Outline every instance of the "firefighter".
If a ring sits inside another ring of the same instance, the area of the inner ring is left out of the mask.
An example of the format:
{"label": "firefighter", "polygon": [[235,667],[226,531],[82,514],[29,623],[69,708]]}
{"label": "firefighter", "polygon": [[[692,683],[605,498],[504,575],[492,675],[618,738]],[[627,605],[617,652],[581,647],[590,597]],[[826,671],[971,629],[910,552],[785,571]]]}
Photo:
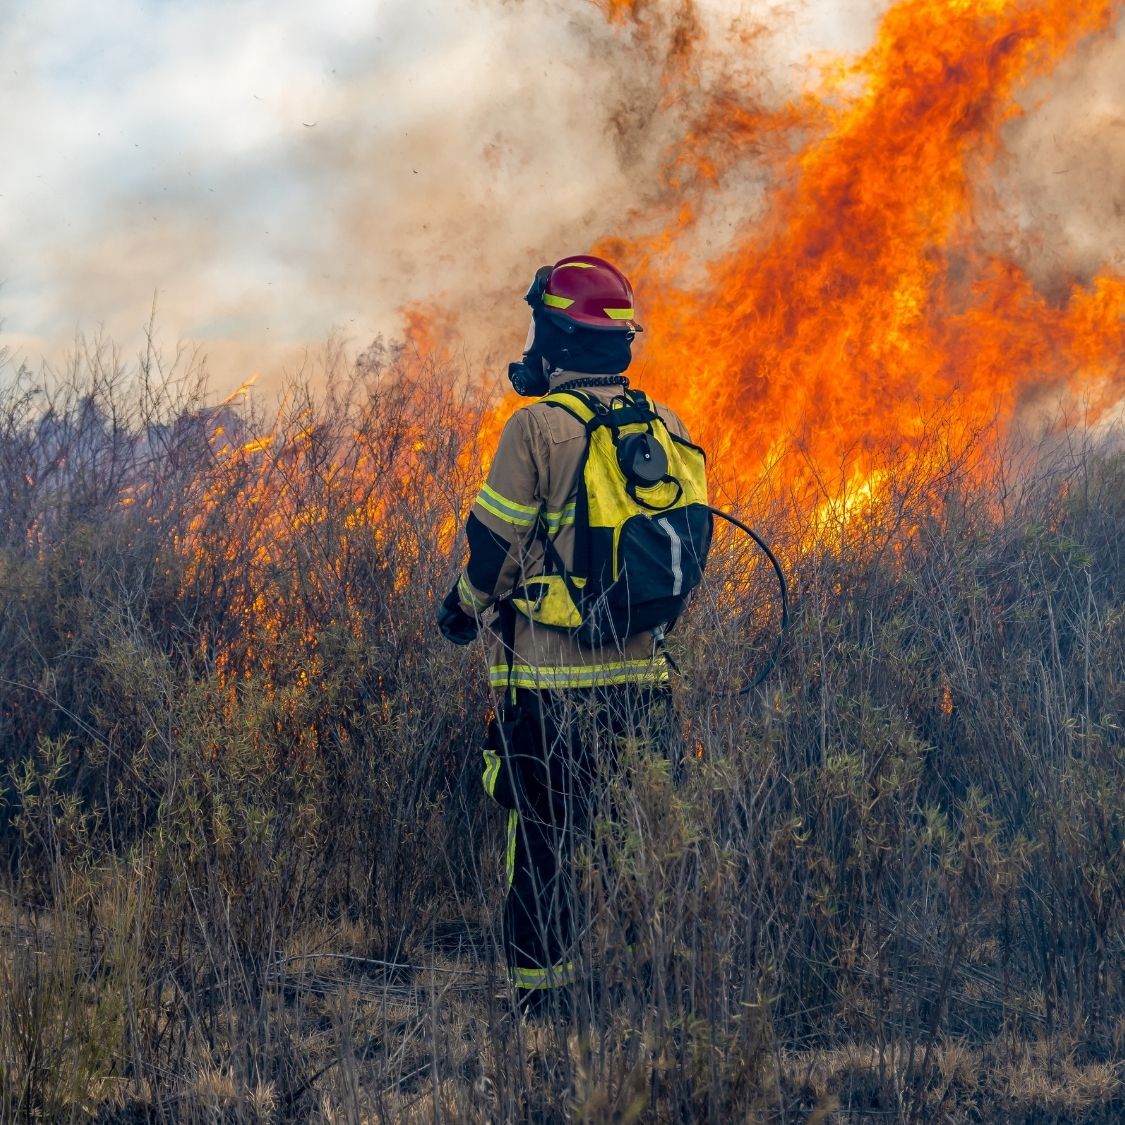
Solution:
{"label": "firefighter", "polygon": [[[486,741],[483,782],[487,793],[508,810],[504,923],[505,953],[521,1010],[527,1014],[567,1012],[576,976],[576,940],[583,923],[573,872],[575,849],[588,838],[597,796],[612,773],[620,738],[633,736],[666,743],[670,720],[668,670],[659,632],[646,631],[600,647],[587,647],[563,630],[545,628],[512,608],[513,596],[546,567],[544,538],[548,536],[564,563],[573,558],[577,483],[587,439],[583,424],[566,411],[539,400],[517,410],[504,427],[487,479],[473,504],[466,525],[469,554],[466,566],[437,613],[444,637],[463,646],[476,639],[483,615],[488,615],[489,673],[497,712]],[[605,259],[576,255],[539,270],[526,298],[533,311],[522,362],[510,366],[509,376],[517,392],[532,398],[574,389],[608,404],[627,387],[636,324],[632,289],[626,277]],[[655,406],[669,432],[687,440],[683,425],[671,410]]]}

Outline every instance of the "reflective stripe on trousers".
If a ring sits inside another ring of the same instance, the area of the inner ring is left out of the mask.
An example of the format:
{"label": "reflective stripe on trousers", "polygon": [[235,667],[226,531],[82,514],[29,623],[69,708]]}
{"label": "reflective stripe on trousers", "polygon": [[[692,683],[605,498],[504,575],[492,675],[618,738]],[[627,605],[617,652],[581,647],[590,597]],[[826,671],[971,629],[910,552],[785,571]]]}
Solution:
{"label": "reflective stripe on trousers", "polygon": [[646,658],[597,664],[551,667],[527,665],[517,661],[510,667],[504,662],[489,668],[490,682],[493,689],[502,690],[511,685],[512,689],[543,690],[597,689],[603,687],[634,685],[652,687],[667,683],[670,674],[662,659],[657,661]]}

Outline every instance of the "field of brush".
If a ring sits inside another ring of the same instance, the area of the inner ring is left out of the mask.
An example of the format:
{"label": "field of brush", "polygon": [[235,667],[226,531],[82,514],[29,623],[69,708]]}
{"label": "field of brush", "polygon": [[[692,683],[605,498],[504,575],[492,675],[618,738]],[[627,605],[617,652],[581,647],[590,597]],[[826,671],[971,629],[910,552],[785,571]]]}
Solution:
{"label": "field of brush", "polygon": [[569,1028],[523,1024],[511,1015],[497,927],[503,890],[503,816],[480,791],[480,748],[488,704],[482,648],[452,649],[435,630],[434,609],[456,572],[457,529],[480,482],[475,438],[486,407],[425,356],[374,345],[356,363],[330,356],[316,396],[292,388],[279,413],[260,418],[242,399],[217,406],[190,365],[122,373],[107,353],[89,352],[47,392],[8,368],[0,386],[0,1120],[135,1122],[586,1121],[1118,1122],[1124,1117],[1125,993],[1125,458],[1102,438],[1066,427],[1035,443],[933,427],[924,457],[887,451],[878,495],[861,507],[832,506],[832,494],[767,482],[735,508],[772,543],[790,572],[793,622],[775,671],[749,695],[738,691],[771,648],[778,611],[771,571],[743,538],[720,535],[704,589],[671,637],[679,734],[671,762],[630,745],[606,815],[582,861],[589,919],[580,954],[583,1019]]}

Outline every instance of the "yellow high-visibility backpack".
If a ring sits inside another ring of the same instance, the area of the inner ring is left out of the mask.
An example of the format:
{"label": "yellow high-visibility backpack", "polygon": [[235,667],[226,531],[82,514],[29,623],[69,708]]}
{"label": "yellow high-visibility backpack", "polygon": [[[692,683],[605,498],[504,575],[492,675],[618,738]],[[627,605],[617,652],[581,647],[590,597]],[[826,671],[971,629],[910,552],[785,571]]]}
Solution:
{"label": "yellow high-visibility backpack", "polygon": [[547,573],[527,579],[512,597],[512,607],[535,623],[572,634],[583,644],[601,647],[642,632],[667,627],[680,615],[692,590],[701,582],[714,524],[707,498],[705,455],[701,448],[672,434],[642,391],[626,390],[609,404],[573,390],[550,394],[541,401],[572,414],[586,429],[587,443],[576,481],[574,566],[567,569],[543,521],[537,531],[545,546]]}

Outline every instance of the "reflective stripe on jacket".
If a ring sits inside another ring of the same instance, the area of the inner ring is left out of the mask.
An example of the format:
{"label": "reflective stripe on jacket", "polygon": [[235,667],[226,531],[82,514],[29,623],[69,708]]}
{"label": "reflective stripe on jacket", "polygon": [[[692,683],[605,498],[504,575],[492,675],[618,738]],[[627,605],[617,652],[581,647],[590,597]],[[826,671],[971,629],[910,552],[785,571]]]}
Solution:
{"label": "reflective stripe on jacket", "polygon": [[[480,614],[529,579],[545,573],[544,549],[535,529],[541,518],[567,568],[573,565],[575,505],[580,464],[587,443],[581,423],[567,412],[539,401],[518,409],[504,427],[488,476],[473,505],[466,526],[470,557],[458,583],[458,597],[467,612]],[[668,680],[666,661],[656,650],[652,633],[640,633],[616,647],[599,649],[583,648],[568,634],[536,626],[526,618],[516,613],[511,675],[512,687],[556,689],[627,683],[659,683]],[[497,624],[491,624],[490,683],[499,691],[509,686],[509,667]],[[656,407],[671,433],[688,440],[683,424],[671,410],[658,403]],[[583,392],[608,402],[621,393],[620,386],[582,388]],[[551,379],[551,387],[586,376],[571,372],[557,372]]]}

